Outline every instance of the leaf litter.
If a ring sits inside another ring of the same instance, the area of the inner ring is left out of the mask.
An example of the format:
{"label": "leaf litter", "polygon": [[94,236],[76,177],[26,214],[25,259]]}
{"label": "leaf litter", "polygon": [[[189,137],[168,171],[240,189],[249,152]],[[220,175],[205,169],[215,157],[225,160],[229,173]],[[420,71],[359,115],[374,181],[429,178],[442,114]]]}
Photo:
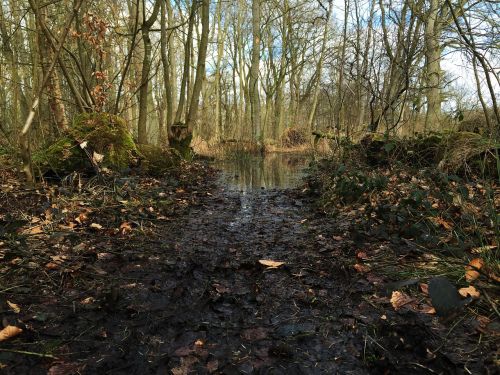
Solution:
{"label": "leaf litter", "polygon": [[[82,185],[81,192],[49,185],[39,191],[22,193],[22,189],[2,188],[1,194],[9,198],[7,207],[0,208],[2,273],[10,283],[1,287],[3,299],[23,308],[18,312],[12,309],[3,312],[4,323],[23,331],[3,341],[10,352],[0,351],[0,366],[21,374],[38,367],[41,373],[101,373],[111,370],[129,373],[266,373],[278,367],[290,373],[397,373],[416,369],[412,363],[421,363],[436,372],[461,368],[474,357],[472,370],[492,366],[487,357],[481,359],[479,347],[471,335],[471,330],[491,334],[495,321],[493,316],[470,316],[442,346],[449,328],[433,318],[429,297],[420,290],[419,281],[399,285],[385,297],[381,292],[390,277],[379,273],[380,263],[391,245],[391,241],[367,241],[370,235],[358,219],[367,211],[354,207],[341,219],[328,217],[313,207],[309,189],[293,191],[259,191],[248,194],[257,215],[249,225],[242,220],[239,193],[226,190],[214,182],[212,172],[201,165],[166,179],[124,178],[109,184]],[[397,255],[402,261],[420,252],[410,239]],[[467,359],[456,354],[477,347]],[[41,230],[30,231],[34,222]],[[491,344],[487,339],[481,348]],[[298,209],[297,200],[304,202]]]}

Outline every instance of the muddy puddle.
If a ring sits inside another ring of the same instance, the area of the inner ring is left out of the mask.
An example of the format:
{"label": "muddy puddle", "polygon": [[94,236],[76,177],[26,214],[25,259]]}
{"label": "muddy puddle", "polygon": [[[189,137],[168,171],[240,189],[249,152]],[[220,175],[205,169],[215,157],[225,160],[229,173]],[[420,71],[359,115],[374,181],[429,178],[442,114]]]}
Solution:
{"label": "muddy puddle", "polygon": [[231,190],[250,191],[260,189],[283,189],[294,188],[300,185],[304,176],[304,171],[310,161],[309,155],[270,153],[262,156],[247,156],[240,159],[217,162],[215,166],[222,171],[221,178],[221,183]]}

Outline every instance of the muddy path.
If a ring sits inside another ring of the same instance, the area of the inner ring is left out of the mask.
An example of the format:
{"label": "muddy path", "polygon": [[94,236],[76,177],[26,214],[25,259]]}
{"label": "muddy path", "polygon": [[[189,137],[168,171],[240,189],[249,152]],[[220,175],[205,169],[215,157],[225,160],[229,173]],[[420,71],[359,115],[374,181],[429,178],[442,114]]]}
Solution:
{"label": "muddy path", "polygon": [[[442,345],[447,327],[432,331],[429,318],[376,306],[365,297],[373,294],[373,285],[359,276],[352,268],[352,259],[359,244],[348,238],[340,240],[337,235],[345,231],[342,225],[318,213],[311,198],[300,189],[300,170],[305,164],[287,159],[292,168],[287,176],[270,173],[262,178],[262,165],[253,170],[228,167],[215,182],[183,194],[200,197],[195,203],[168,220],[158,222],[154,233],[148,236],[108,239],[97,236],[86,239],[97,249],[77,278],[62,273],[57,294],[47,292],[42,281],[36,293],[6,295],[29,309],[21,320],[26,322],[22,345],[11,344],[5,353],[0,349],[0,362],[8,362],[7,373],[20,374],[270,374],[286,374],[445,373],[462,373],[456,369],[469,359],[455,355],[464,341]],[[263,259],[284,262],[278,268],[269,268],[258,262]],[[482,368],[482,363],[476,358],[470,368]],[[39,357],[36,353],[48,353],[53,355]]]}
{"label": "muddy path", "polygon": [[[117,305],[102,323],[112,340],[87,365],[88,373],[164,373],[173,369],[179,373],[204,373],[213,372],[226,374],[277,373],[315,374],[334,373],[365,373],[360,355],[363,342],[354,338],[351,306],[349,302],[349,279],[345,278],[342,262],[325,262],[321,253],[325,242],[306,215],[306,203],[295,191],[279,189],[253,189],[246,191],[229,188],[221,178],[201,206],[196,207],[162,233],[159,247],[145,250],[145,259],[137,260],[117,270],[132,281],[143,280],[128,290],[121,289]],[[258,262],[262,259],[269,259],[286,263],[277,269],[268,269]]]}

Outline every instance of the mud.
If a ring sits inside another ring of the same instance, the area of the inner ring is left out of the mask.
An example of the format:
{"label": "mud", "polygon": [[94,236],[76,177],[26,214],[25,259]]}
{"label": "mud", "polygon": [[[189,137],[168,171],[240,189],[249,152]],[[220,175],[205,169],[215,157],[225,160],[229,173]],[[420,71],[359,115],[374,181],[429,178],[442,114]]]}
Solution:
{"label": "mud", "polygon": [[[0,352],[0,362],[8,364],[3,370],[10,374],[169,374],[280,374],[459,373],[465,358],[449,358],[443,346],[430,356],[428,350],[439,347],[442,332],[429,332],[428,322],[417,316],[386,311],[365,301],[364,296],[372,294],[374,288],[354,272],[347,259],[355,249],[352,240],[339,243],[331,240],[338,229],[332,220],[318,213],[310,197],[297,188],[248,189],[228,184],[228,174],[196,192],[202,197],[172,219],[157,225],[156,234],[117,241],[98,237],[90,239],[103,255],[89,257],[85,277],[96,280],[96,288],[89,290],[79,284],[78,278],[67,274],[59,295],[44,293],[43,289],[27,295],[21,290],[4,296],[31,307],[22,317],[25,331],[22,339],[4,345],[9,351]],[[263,259],[284,262],[277,268],[268,268],[258,262]],[[22,354],[15,351],[50,353],[56,358]],[[480,368],[482,364],[476,361],[471,368]]]}

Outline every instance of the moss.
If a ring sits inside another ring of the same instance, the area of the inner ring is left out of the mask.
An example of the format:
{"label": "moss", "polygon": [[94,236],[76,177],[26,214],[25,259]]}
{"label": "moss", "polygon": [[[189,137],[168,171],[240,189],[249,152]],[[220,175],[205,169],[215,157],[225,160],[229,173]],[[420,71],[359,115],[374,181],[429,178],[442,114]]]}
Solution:
{"label": "moss", "polygon": [[[86,153],[92,156],[94,152],[103,155],[103,160],[98,165],[119,171],[128,168],[140,154],[127,127],[126,121],[118,116],[106,113],[85,113],[75,117],[69,130],[49,145],[34,153],[33,160],[39,171],[44,174],[50,171],[60,175],[68,174],[74,171],[86,171],[92,168],[89,158]],[[79,146],[85,142],[85,150]]]}
{"label": "moss", "polygon": [[43,174],[50,170],[58,174],[67,174],[73,172],[71,171],[86,169],[89,165],[88,160],[86,160],[85,156],[78,144],[68,135],[64,135],[49,146],[38,151],[33,154],[33,162]]}
{"label": "moss", "polygon": [[159,176],[163,175],[167,173],[178,164],[179,158],[169,151],[156,146],[148,145],[138,145],[139,151],[141,155],[141,170],[145,173],[149,175],[155,176]]}
{"label": "moss", "polygon": [[132,159],[138,156],[138,151],[134,141],[128,130],[127,125],[124,119],[118,116],[106,113],[85,113],[74,117],[73,125],[69,131],[72,136],[80,143],[86,141],[88,146],[94,151],[105,156],[101,165],[114,169],[123,169],[128,167]]}

